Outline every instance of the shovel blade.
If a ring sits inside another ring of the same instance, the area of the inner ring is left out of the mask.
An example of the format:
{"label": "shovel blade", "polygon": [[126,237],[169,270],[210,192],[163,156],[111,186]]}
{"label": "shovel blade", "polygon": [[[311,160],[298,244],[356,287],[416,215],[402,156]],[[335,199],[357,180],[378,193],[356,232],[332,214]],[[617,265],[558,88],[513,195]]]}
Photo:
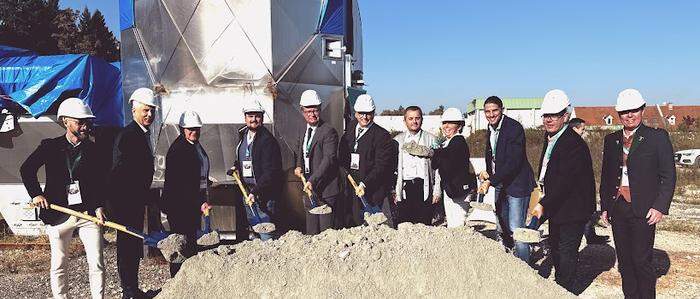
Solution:
{"label": "shovel blade", "polygon": [[470,202],[470,206],[475,209],[486,211],[494,211],[494,209],[493,205],[487,203],[481,202]]}
{"label": "shovel blade", "polygon": [[169,232],[161,231],[156,231],[158,232],[153,232],[146,235],[144,235],[144,244],[145,244],[150,247],[157,247],[158,242],[168,237],[170,234]]}
{"label": "shovel blade", "polygon": [[513,233],[513,239],[520,242],[527,243],[538,243],[542,241],[542,235],[540,231],[539,230],[524,228],[516,228]]}

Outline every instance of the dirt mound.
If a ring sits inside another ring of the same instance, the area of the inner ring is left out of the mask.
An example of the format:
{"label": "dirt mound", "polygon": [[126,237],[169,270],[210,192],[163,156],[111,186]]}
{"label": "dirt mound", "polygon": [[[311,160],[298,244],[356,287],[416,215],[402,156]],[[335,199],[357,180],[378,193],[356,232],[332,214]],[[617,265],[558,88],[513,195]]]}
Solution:
{"label": "dirt mound", "polygon": [[537,298],[562,298],[574,297],[552,281],[543,279],[529,267],[501,249],[500,245],[467,228],[451,229],[402,224],[397,231],[384,226],[370,226],[341,230],[328,230],[316,236],[305,236],[298,232],[293,231],[274,241],[263,242],[256,240],[232,246],[220,246],[216,249],[202,252],[186,261],[177,276],[165,284],[158,298],[189,298],[284,297],[300,298],[317,297],[400,297]]}

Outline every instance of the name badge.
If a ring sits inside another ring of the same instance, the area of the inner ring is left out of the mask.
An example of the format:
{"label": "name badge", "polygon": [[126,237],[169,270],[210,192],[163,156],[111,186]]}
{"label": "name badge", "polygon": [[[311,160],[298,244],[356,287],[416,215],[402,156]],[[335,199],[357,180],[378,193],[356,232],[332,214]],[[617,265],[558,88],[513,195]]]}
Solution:
{"label": "name badge", "polygon": [[80,190],[79,183],[78,181],[74,181],[74,182],[68,185],[67,187],[67,191],[68,205],[74,205],[81,204],[82,200]]}
{"label": "name badge", "polygon": [[350,168],[353,170],[359,170],[360,168],[360,158],[359,153],[351,153],[351,155]]}
{"label": "name badge", "polygon": [[253,170],[252,161],[242,161],[242,171],[243,177],[247,177],[248,178],[253,177]]}
{"label": "name badge", "polygon": [[304,160],[304,173],[309,174],[310,172],[310,159],[309,157],[305,157]]}
{"label": "name badge", "polygon": [[629,186],[629,182],[628,171],[627,166],[623,166],[622,171],[621,184],[619,185],[624,186]]}

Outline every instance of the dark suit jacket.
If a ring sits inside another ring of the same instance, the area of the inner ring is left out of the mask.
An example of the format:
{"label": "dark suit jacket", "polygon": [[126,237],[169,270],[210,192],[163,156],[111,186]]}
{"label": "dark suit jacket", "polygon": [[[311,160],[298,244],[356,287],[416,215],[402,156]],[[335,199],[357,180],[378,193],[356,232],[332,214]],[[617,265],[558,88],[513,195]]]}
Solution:
{"label": "dark suit jacket", "polygon": [[[68,207],[66,188],[70,182],[70,178],[66,158],[69,150],[72,146],[64,135],[55,138],[43,140],[35,151],[25,160],[20,169],[20,173],[25,187],[32,198],[43,194],[50,204],[56,204],[64,207]],[[82,204],[70,206],[70,208],[79,211],[86,211],[91,215],[95,216],[95,209],[103,206],[105,193],[103,188],[106,180],[105,173],[99,166],[97,152],[94,144],[89,140],[83,140],[78,147],[83,154],[74,174],[74,179],[78,179],[81,193]],[[58,225],[67,219],[63,213],[50,209],[40,209],[40,217],[47,225]],[[46,178],[45,188],[42,192],[37,176],[37,172],[41,166],[45,166]]]}
{"label": "dark suit jacket", "polygon": [[[282,188],[282,170],[281,153],[279,145],[277,141],[270,131],[266,128],[261,126],[257,131],[252,147],[253,174],[254,174],[256,185],[249,189],[250,193],[255,195],[266,201],[271,200],[277,200]],[[235,153],[235,164],[241,178],[243,177],[241,171],[240,163],[238,159],[238,151],[242,141],[246,136],[248,129],[244,126],[238,130],[239,140]]]}
{"label": "dark suit jacket", "polygon": [[[556,143],[552,152],[544,178],[544,185],[545,195],[539,203],[544,207],[544,218],[550,219],[551,223],[561,224],[588,220],[595,209],[595,180],[592,168],[592,161],[588,145],[573,129],[567,127]],[[540,174],[547,143],[546,135],[540,161]]]}
{"label": "dark suit jacket", "polygon": [[118,220],[123,220],[130,219],[136,221],[131,215],[136,215],[129,212],[133,209],[142,208],[148,195],[152,181],[154,172],[154,157],[149,146],[150,141],[147,136],[136,122],[133,121],[122,129],[115,139],[113,154],[112,166],[110,176],[110,188],[111,192],[110,201]]}
{"label": "dark suit jacket", "polygon": [[443,148],[435,149],[432,159],[432,168],[438,170],[441,178],[441,187],[447,194],[451,198],[457,198],[465,195],[476,187],[476,176],[470,172],[470,154],[468,146],[465,139],[462,135],[457,135],[452,138],[447,147]]}
{"label": "dark suit jacket", "polygon": [[487,172],[492,185],[502,184],[508,195],[515,197],[529,197],[532,191],[535,186],[535,182],[531,166],[528,161],[526,153],[526,141],[523,127],[520,123],[505,115],[502,115],[502,125],[496,143],[496,159],[495,164],[497,172],[493,173],[492,165],[493,159],[490,138],[491,131],[487,130],[485,154]]}
{"label": "dark suit jacket", "polygon": [[[673,150],[668,132],[662,129],[652,129],[642,124],[636,131],[633,142],[627,162],[632,206],[634,213],[637,217],[645,217],[651,207],[664,214],[668,214],[671,201],[675,190],[676,174],[673,157]],[[601,176],[600,194],[602,210],[608,211],[617,194],[621,176],[622,154],[622,130],[610,134],[605,137],[603,161]]]}
{"label": "dark suit jacket", "polygon": [[[309,155],[311,176],[308,179],[311,183],[314,189],[314,193],[318,194],[322,198],[327,199],[336,196],[339,192],[338,178],[339,174],[337,157],[338,147],[338,135],[336,131],[330,124],[320,121],[315,131],[311,141]],[[296,161],[295,165],[303,170],[305,169],[304,160],[304,140],[307,130],[305,126],[300,135],[296,149],[295,157]]]}
{"label": "dark suit jacket", "polygon": [[[361,182],[365,184],[365,194],[366,198],[376,205],[380,205],[389,193],[390,187],[395,181],[391,181],[394,157],[392,157],[392,139],[388,131],[374,122],[358,141],[357,152],[360,156],[360,161],[359,170],[355,178],[358,184]],[[339,159],[342,167],[350,173],[350,155],[353,151],[357,121],[353,121],[347,128],[340,142],[339,149]]]}
{"label": "dark suit jacket", "polygon": [[[186,234],[191,234],[199,227],[201,218],[200,206],[206,201],[205,194],[200,191],[200,180],[201,172],[198,152],[195,144],[190,144],[182,134],[171,144],[166,157],[165,179],[161,207],[167,213],[169,222],[175,232]],[[204,153],[207,160],[208,158],[205,151]]]}

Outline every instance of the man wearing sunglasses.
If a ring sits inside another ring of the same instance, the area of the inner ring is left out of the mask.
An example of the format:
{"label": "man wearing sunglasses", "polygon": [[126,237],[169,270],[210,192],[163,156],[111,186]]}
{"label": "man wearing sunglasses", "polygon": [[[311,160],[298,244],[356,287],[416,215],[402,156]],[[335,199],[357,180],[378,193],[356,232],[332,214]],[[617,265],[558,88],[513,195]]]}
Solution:
{"label": "man wearing sunglasses", "polygon": [[[102,231],[98,224],[50,209],[48,205],[53,204],[95,216],[103,222],[105,218],[103,211],[103,189],[105,181],[105,172],[100,169],[97,150],[94,143],[87,138],[91,125],[91,120],[95,117],[89,107],[77,98],[68,98],[60,104],[57,114],[59,121],[66,129],[66,133],[56,138],[43,140],[36,150],[32,153],[22,165],[20,171],[23,182],[34,205],[40,207],[40,217],[45,224],[51,250],[50,277],[51,290],[54,298],[66,298],[68,290],[66,280],[69,245],[73,236],[73,232],[77,230],[84,247],[89,268],[90,293],[92,298],[104,298],[104,270],[102,236]],[[40,186],[37,175],[38,169],[43,166],[46,172],[46,183],[43,191]]]}
{"label": "man wearing sunglasses", "polygon": [[581,136],[566,125],[569,117],[569,98],[563,91],[555,89],[545,95],[542,105],[542,116],[545,133],[545,138],[540,163],[538,182],[544,195],[533,209],[532,214],[538,218],[540,223],[549,220],[549,242],[551,249],[556,282],[569,291],[574,292],[574,285],[578,260],[578,249],[582,239],[586,223],[595,209],[595,182],[590,152],[588,146]]}
{"label": "man wearing sunglasses", "polygon": [[[394,226],[391,222],[391,208],[388,202],[389,189],[392,184],[394,161],[393,157],[398,156],[392,154],[394,150],[389,132],[385,129],[373,122],[375,114],[375,106],[371,96],[364,94],[358,97],[354,106],[356,121],[351,122],[341,140],[339,147],[339,159],[342,167],[346,169],[353,177],[358,184],[369,204],[381,208],[383,213],[389,220],[389,225]],[[352,206],[353,226],[362,224],[360,204],[351,189],[351,194],[348,204]]]}
{"label": "man wearing sunglasses", "polygon": [[619,93],[615,107],[623,129],[605,136],[600,191],[602,211],[601,217],[604,222],[611,223],[620,273],[622,278],[622,289],[626,298],[655,298],[656,274],[652,261],[655,230],[655,226],[669,211],[670,204],[674,193],[676,178],[672,146],[668,132],[662,129],[652,129],[642,123],[646,103],[639,91],[632,89],[626,89]]}

